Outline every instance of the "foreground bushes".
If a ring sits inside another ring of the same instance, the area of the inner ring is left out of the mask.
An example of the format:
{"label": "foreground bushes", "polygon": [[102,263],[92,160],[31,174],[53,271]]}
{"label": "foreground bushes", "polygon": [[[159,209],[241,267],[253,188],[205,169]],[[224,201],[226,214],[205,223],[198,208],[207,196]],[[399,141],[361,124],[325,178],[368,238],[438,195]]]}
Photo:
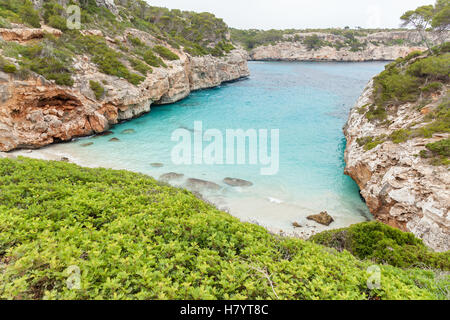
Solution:
{"label": "foreground bushes", "polygon": [[[367,269],[372,263],[359,261],[347,252],[339,253],[309,242],[273,236],[259,226],[243,223],[197,199],[191,193],[161,184],[146,176],[128,172],[102,169],[88,169],[65,163],[49,162],[20,158],[16,160],[0,160],[0,298],[69,299],[325,299],[366,299],[370,298],[393,299],[425,299],[446,298],[433,272],[420,270],[403,270],[389,266],[382,266],[382,288],[372,291],[367,289]],[[81,290],[71,290],[66,287],[69,266],[78,266],[81,272]],[[274,290],[266,276],[270,277]]]}
{"label": "foreground bushes", "polygon": [[428,250],[421,240],[416,238],[413,234],[403,232],[378,222],[371,222],[354,225],[346,229],[328,231],[317,235],[309,239],[313,242],[334,248],[340,251],[347,250],[359,259],[372,261],[376,263],[384,263],[403,268],[419,267],[426,268],[435,268],[450,271],[450,252],[444,253],[435,253]]}

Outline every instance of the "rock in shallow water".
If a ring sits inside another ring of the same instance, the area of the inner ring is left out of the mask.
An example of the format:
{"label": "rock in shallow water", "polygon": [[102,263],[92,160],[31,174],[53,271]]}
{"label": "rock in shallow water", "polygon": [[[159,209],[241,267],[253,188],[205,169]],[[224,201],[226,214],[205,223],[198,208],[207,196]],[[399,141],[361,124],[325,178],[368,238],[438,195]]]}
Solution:
{"label": "rock in shallow water", "polygon": [[164,167],[164,164],[160,163],[151,163],[150,165],[154,168],[160,168]]}
{"label": "rock in shallow water", "polygon": [[89,142],[87,143],[81,144],[81,147],[86,147],[90,146],[94,144],[93,142]]}
{"label": "rock in shallow water", "polygon": [[186,186],[188,189],[196,191],[209,190],[217,191],[221,189],[221,187],[217,184],[213,182],[203,180],[199,179],[191,178],[187,180]]}
{"label": "rock in shallow water", "polygon": [[233,187],[248,187],[253,186],[253,183],[245,180],[234,178],[226,178],[223,180],[225,184],[226,184]]}
{"label": "rock in shallow water", "polygon": [[326,211],[324,211],[317,215],[312,215],[307,217],[308,220],[311,220],[323,225],[328,226],[335,221],[334,220]]}
{"label": "rock in shallow water", "polygon": [[120,140],[120,139],[113,137],[115,138],[112,138],[108,141],[111,142],[119,142]]}
{"label": "rock in shallow water", "polygon": [[167,173],[160,176],[159,180],[165,182],[169,182],[175,180],[179,180],[183,178],[184,176],[184,174],[182,174],[171,172],[172,173]]}
{"label": "rock in shallow water", "polygon": [[123,134],[128,134],[135,133],[135,130],[133,129],[126,129],[121,132]]}
{"label": "rock in shallow water", "polygon": [[108,136],[114,134],[114,132],[110,131],[105,131],[103,132],[97,133],[95,137]]}

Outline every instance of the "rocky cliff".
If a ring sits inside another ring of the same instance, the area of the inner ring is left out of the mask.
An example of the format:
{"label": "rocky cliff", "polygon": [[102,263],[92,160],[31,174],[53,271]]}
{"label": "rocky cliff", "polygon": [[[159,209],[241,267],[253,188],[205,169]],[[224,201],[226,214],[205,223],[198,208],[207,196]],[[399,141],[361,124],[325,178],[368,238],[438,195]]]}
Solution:
{"label": "rocky cliff", "polygon": [[426,138],[419,136],[398,143],[388,140],[373,144],[369,149],[362,145],[361,141],[367,141],[367,137],[388,137],[399,130],[423,126],[424,118],[441,103],[448,91],[448,87],[440,93],[436,93],[421,109],[417,108],[417,103],[406,103],[391,109],[386,117],[390,126],[378,125],[368,120],[364,110],[373,103],[374,82],[372,80],[366,88],[350,114],[349,119],[344,131],[348,142],[345,153],[346,171],[358,184],[370,210],[376,219],[401,230],[411,232],[421,239],[430,247],[438,251],[450,251],[450,221],[448,210],[450,206],[450,174],[447,166],[436,166],[418,155],[425,150],[425,146],[430,143],[440,141],[449,137],[448,133],[440,133]]}
{"label": "rocky cliff", "polygon": [[[155,68],[138,87],[123,79],[102,73],[86,56],[79,56],[74,64],[75,72],[73,77],[74,83],[73,87],[60,86],[39,76],[33,76],[25,80],[19,79],[16,75],[0,72],[0,151],[8,151],[19,148],[37,148],[56,142],[69,140],[75,137],[90,135],[103,132],[119,121],[133,118],[150,111],[151,105],[172,103],[189,96],[190,91],[217,86],[224,82],[235,80],[249,75],[245,53],[235,49],[224,57],[193,57],[180,51],[176,52],[181,59],[174,61],[166,61],[168,68]],[[102,99],[97,100],[89,85],[91,80],[102,83],[106,93]]]}
{"label": "rocky cliff", "polygon": [[[285,35],[284,40],[270,45],[259,46],[250,51],[250,59],[261,61],[344,61],[348,62],[355,61],[388,61],[403,57],[414,51],[422,51],[426,49],[417,32],[407,31],[394,31],[390,32],[380,32],[362,36],[348,38],[342,35],[337,35],[317,32],[313,33],[304,33]],[[438,36],[430,34],[429,39],[430,43],[437,43],[449,38],[448,34]]]}

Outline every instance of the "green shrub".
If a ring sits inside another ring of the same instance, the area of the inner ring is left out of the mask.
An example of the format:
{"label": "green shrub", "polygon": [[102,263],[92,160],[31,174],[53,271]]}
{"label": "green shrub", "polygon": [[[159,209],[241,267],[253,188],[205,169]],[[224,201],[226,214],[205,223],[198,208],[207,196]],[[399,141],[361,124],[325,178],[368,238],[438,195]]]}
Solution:
{"label": "green shrub", "polygon": [[426,148],[432,152],[436,155],[443,157],[450,157],[450,139],[444,139],[444,140],[426,145]]}
{"label": "green shrub", "polygon": [[12,48],[15,52],[15,53],[22,56],[22,60],[20,63],[22,67],[42,75],[49,80],[54,80],[57,85],[73,86],[72,73],[72,71],[70,67],[72,63],[72,55],[64,49],[56,48],[48,41],[44,41],[43,43],[39,44],[24,46],[18,45]]}
{"label": "green shrub", "polygon": [[17,70],[16,66],[12,64],[8,64],[8,65],[3,66],[3,71],[7,73],[15,73]]}
{"label": "green shrub", "polygon": [[411,131],[403,129],[401,129],[394,132],[390,135],[390,139],[395,143],[397,144],[405,142],[409,139],[411,135]]}
{"label": "green shrub", "polygon": [[69,30],[67,26],[67,19],[61,16],[50,16],[49,19],[48,24],[52,27],[60,30],[64,32],[65,31]]}
{"label": "green shrub", "polygon": [[[367,288],[368,275],[366,269],[374,263],[359,261],[347,252],[339,253],[310,242],[274,236],[261,227],[243,222],[199,200],[189,192],[162,184],[144,175],[123,171],[82,168],[71,164],[18,158],[0,160],[0,260],[2,267],[0,274],[0,299],[150,299],[357,299],[445,299],[435,273],[418,269],[405,271],[391,266],[381,265],[382,281],[380,289],[371,290]],[[80,269],[81,290],[72,290],[67,287],[68,274],[67,270],[71,265]],[[264,272],[271,276],[271,283],[263,276]]]}
{"label": "green shrub", "polygon": [[374,79],[374,93],[375,103],[381,106],[385,106],[389,104],[401,104],[407,102],[413,102],[417,100],[420,95],[420,88],[419,90],[420,83],[419,79],[411,75],[403,73],[398,67],[389,67]]}
{"label": "green shrub", "polygon": [[373,105],[369,106],[369,109],[366,114],[366,118],[370,121],[382,121],[387,119],[387,112],[385,108],[381,106],[378,106]]}
{"label": "green shrub", "polygon": [[442,90],[443,86],[444,85],[440,82],[436,82],[436,81],[428,84],[421,88],[421,91],[426,94],[428,94],[436,92]]}
{"label": "green shrub", "polygon": [[133,36],[128,36],[128,39],[134,46],[143,47],[147,45],[138,38]]}
{"label": "green shrub", "polygon": [[433,79],[440,80],[448,80],[450,73],[450,53],[446,53],[439,56],[432,56],[419,60],[408,66],[407,71],[410,74],[416,77],[428,78]]}
{"label": "green shrub", "polygon": [[147,64],[153,67],[167,67],[167,66],[160,58],[155,55],[151,49],[149,49],[144,52],[142,57]]}
{"label": "green shrub", "polygon": [[102,85],[98,82],[91,80],[90,79],[89,85],[90,83],[90,87],[93,91],[95,95],[97,100],[100,100],[104,94],[105,91]]}
{"label": "green shrub", "polygon": [[135,70],[139,72],[144,75],[147,75],[149,72],[152,73],[152,68],[150,67],[145,63],[137,59],[131,58],[129,58],[129,61],[133,68]]}
{"label": "green shrub", "polygon": [[450,252],[442,253],[436,253],[429,250],[420,239],[415,238],[413,234],[403,232],[378,222],[370,222],[351,226],[351,227],[338,230],[327,231],[314,236],[309,240],[315,243],[334,248],[340,251],[346,250],[359,259],[372,261],[376,263],[386,263],[396,267],[405,268],[415,267],[441,269],[441,270],[450,271]]}
{"label": "green shrub", "polygon": [[40,21],[40,17],[38,11],[35,10],[31,1],[29,0],[25,0],[22,6],[19,7],[18,12],[19,15],[21,19],[24,23],[36,28],[40,28],[41,26]]}
{"label": "green shrub", "polygon": [[163,58],[171,61],[178,60],[180,59],[179,56],[174,53],[167,48],[162,46],[156,46],[152,48],[154,49],[153,50]]}

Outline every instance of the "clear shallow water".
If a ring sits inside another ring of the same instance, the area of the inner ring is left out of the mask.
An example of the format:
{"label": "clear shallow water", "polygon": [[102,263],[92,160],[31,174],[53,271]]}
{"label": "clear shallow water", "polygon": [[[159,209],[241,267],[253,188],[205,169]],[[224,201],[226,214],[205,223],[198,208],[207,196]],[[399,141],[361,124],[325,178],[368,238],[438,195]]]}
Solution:
{"label": "clear shallow water", "polygon": [[[335,228],[366,220],[371,215],[360,198],[357,185],[348,177],[343,174],[345,164],[343,157],[346,142],[342,132],[349,111],[371,77],[383,70],[385,62],[359,63],[312,63],[250,62],[251,75],[249,79],[227,84],[217,88],[195,92],[188,98],[173,105],[153,107],[151,113],[134,120],[115,126],[112,130],[115,134],[111,136],[88,138],[71,143],[52,146],[53,150],[75,157],[80,164],[125,169],[146,173],[157,178],[164,173],[173,172],[184,173],[186,177],[198,178],[220,184],[224,188],[218,192],[208,194],[208,198],[242,220],[257,222],[273,230],[283,230],[288,233],[293,233],[292,222],[296,221],[305,226],[314,226],[313,222],[307,222],[306,216],[326,210],[337,220],[331,227]],[[225,133],[225,129],[280,129],[280,168],[278,174],[273,176],[260,176],[260,166],[240,165],[174,165],[171,160],[171,150],[177,143],[171,141],[172,131],[181,128],[194,129],[194,121],[203,121],[203,129],[218,129]],[[254,183],[253,188],[228,188],[222,181],[226,177],[245,179]],[[164,168],[153,168],[150,163],[164,163]],[[120,142],[108,142],[113,137],[119,138]],[[121,133],[127,129],[134,129],[134,133]],[[88,142],[95,142],[91,146],[81,147]]]}

